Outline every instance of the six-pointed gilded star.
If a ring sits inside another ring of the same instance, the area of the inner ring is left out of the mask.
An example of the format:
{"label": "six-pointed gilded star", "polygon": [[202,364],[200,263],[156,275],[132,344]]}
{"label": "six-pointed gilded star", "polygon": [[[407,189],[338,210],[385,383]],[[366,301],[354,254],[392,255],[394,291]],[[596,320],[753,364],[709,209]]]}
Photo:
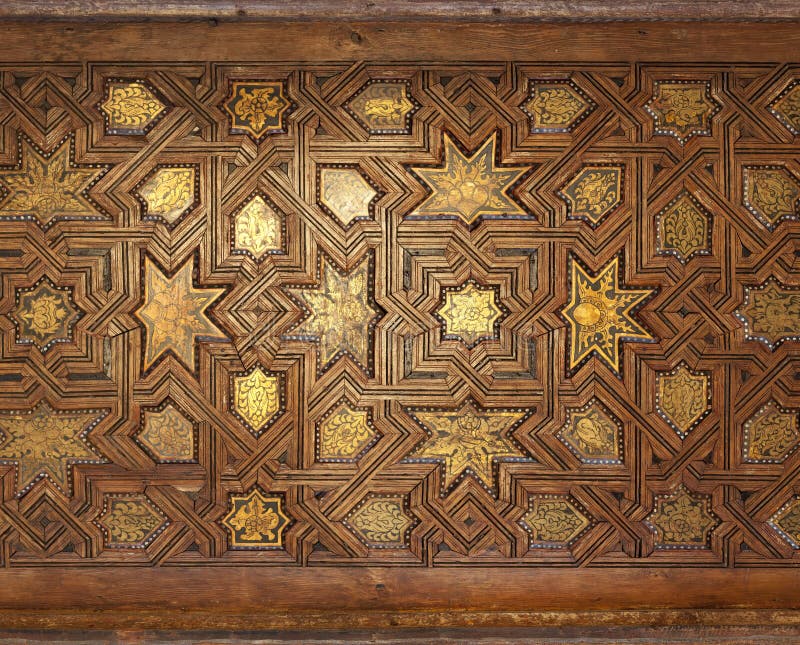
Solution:
{"label": "six-pointed gilded star", "polygon": [[0,180],[7,193],[0,203],[0,220],[23,217],[32,218],[45,228],[58,219],[99,219],[103,216],[88,198],[86,192],[95,180],[105,173],[104,169],[75,167],[70,161],[70,144],[66,140],[48,156],[41,153],[24,139],[21,140],[19,168],[0,170]]}
{"label": "six-pointed gilded star", "polygon": [[413,417],[431,436],[412,453],[410,460],[435,461],[444,462],[445,474],[444,487],[448,488],[461,473],[467,469],[488,487],[493,488],[492,466],[495,461],[503,459],[518,459],[524,457],[508,437],[509,430],[524,417],[524,413],[518,410],[480,409],[467,401],[460,408],[452,410],[410,410]]}
{"label": "six-pointed gilded star", "polygon": [[319,287],[290,289],[293,296],[300,300],[308,314],[291,329],[287,338],[311,338],[319,343],[319,362],[321,370],[333,363],[341,354],[348,354],[367,372],[370,368],[371,325],[383,314],[371,301],[369,258],[365,256],[358,266],[347,273],[342,273],[326,259],[320,261]]}
{"label": "six-pointed gilded star", "polygon": [[635,310],[654,293],[654,289],[621,289],[619,282],[619,258],[615,257],[593,278],[574,257],[570,256],[570,302],[560,311],[570,326],[570,344],[568,360],[568,369],[573,370],[586,358],[593,354],[599,356],[616,374],[620,373],[621,342],[626,341],[649,342],[654,339],[633,317]]}
{"label": "six-pointed gilded star", "polygon": [[40,401],[34,409],[28,412],[0,412],[0,463],[16,465],[17,471],[16,492],[20,494],[41,476],[46,476],[65,492],[69,492],[69,479],[70,469],[76,462],[98,464],[106,462],[86,439],[87,431],[104,415],[95,411],[54,411],[46,401]]}
{"label": "six-pointed gilded star", "polygon": [[526,166],[514,167],[496,167],[495,162],[496,136],[492,136],[473,154],[468,158],[448,136],[444,134],[444,162],[442,168],[413,167],[414,171],[433,192],[414,210],[413,215],[448,215],[460,217],[466,224],[471,225],[482,215],[526,215],[526,211],[508,195],[508,189],[530,168]]}
{"label": "six-pointed gilded star", "polygon": [[227,339],[222,331],[208,318],[207,309],[225,290],[218,288],[196,288],[193,283],[191,258],[186,261],[172,277],[165,275],[149,258],[145,258],[143,289],[144,293],[143,304],[136,312],[137,317],[143,322],[146,332],[145,352],[143,370],[148,370],[164,352],[171,352],[193,372],[197,339],[220,341]]}

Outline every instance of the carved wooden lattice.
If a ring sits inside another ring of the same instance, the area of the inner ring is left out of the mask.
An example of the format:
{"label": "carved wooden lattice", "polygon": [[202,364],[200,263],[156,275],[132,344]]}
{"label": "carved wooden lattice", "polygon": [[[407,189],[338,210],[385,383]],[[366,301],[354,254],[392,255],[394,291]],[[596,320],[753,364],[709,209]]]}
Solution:
{"label": "carved wooden lattice", "polygon": [[782,66],[485,65],[57,65],[3,69],[0,105],[0,244],[2,361],[0,365],[0,558],[5,564],[110,562],[166,563],[436,564],[440,563],[789,565],[799,545],[800,278],[798,273],[800,174],[794,137],[800,132],[800,73]]}

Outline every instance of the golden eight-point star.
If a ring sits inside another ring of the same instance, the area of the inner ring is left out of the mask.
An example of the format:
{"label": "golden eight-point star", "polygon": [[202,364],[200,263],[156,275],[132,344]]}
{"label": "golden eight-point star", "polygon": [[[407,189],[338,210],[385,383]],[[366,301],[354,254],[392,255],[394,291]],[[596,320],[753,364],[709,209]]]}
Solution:
{"label": "golden eight-point star", "polygon": [[458,410],[410,410],[412,417],[429,433],[430,438],[420,445],[409,458],[410,461],[435,461],[444,462],[445,473],[444,488],[448,488],[466,468],[487,487],[493,488],[493,462],[502,459],[519,459],[524,457],[508,437],[509,430],[525,416],[524,412],[517,410],[492,410],[478,409],[467,401]]}
{"label": "golden eight-point star", "polygon": [[55,411],[45,401],[40,401],[34,409],[28,412],[0,412],[0,463],[16,465],[17,470],[16,487],[17,495],[21,496],[39,477],[46,477],[56,484],[63,492],[69,494],[70,469],[77,463],[101,464],[106,462],[89,443],[85,435],[104,415],[95,410],[68,411]]}
{"label": "golden eight-point star", "polygon": [[70,162],[70,143],[66,140],[48,156],[41,153],[23,138],[20,149],[19,169],[0,170],[0,180],[7,193],[0,203],[0,220],[23,217],[33,219],[46,229],[55,221],[66,219],[85,219],[96,220],[104,217],[86,196],[86,190],[104,173],[106,169],[74,167]]}
{"label": "golden eight-point star", "polygon": [[146,256],[144,270],[144,303],[135,313],[145,326],[146,338],[143,370],[147,371],[165,352],[172,352],[190,371],[194,372],[195,344],[197,340],[225,341],[225,334],[207,317],[206,310],[225,290],[220,288],[195,288],[192,279],[192,259],[188,259],[171,278],[166,275]]}
{"label": "golden eight-point star", "polygon": [[442,168],[431,168],[417,167],[411,168],[433,192],[414,210],[413,215],[450,215],[457,216],[468,225],[472,225],[481,215],[527,215],[526,211],[508,195],[507,190],[530,168],[526,167],[495,167],[496,136],[492,135],[476,153],[466,157],[448,135],[444,135],[444,162]]}
{"label": "golden eight-point star", "polygon": [[299,300],[307,311],[307,315],[291,329],[285,338],[302,340],[309,339],[319,342],[319,370],[324,369],[335,362],[342,354],[349,354],[367,373],[371,372],[370,348],[372,333],[372,326],[383,313],[371,303],[369,258],[365,257],[358,266],[348,273],[341,273],[326,259],[320,261],[319,287],[290,289],[290,293]]}
{"label": "golden eight-point star", "polygon": [[569,370],[573,370],[590,355],[595,354],[609,366],[616,374],[620,373],[621,342],[625,341],[650,342],[655,339],[632,317],[636,308],[655,292],[651,289],[621,289],[619,283],[619,257],[615,258],[600,271],[596,277],[591,276],[574,257],[570,256],[570,302],[560,311],[570,326]]}

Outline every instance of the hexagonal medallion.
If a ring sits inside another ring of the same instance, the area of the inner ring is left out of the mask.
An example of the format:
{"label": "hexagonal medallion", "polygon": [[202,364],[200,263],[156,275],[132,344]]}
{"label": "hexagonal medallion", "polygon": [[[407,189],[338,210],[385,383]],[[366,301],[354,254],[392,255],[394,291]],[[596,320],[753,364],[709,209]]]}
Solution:
{"label": "hexagonal medallion", "polygon": [[136,191],[143,206],[142,220],[162,220],[170,228],[176,226],[181,218],[198,205],[199,201],[199,172],[196,166],[163,166],[156,169],[143,183]]}
{"label": "hexagonal medallion", "polygon": [[711,498],[707,495],[694,495],[681,486],[671,494],[655,496],[654,510],[645,518],[645,523],[655,534],[655,545],[657,549],[667,549],[676,548],[687,549],[708,548],[710,543],[710,535],[719,522],[711,510]]}
{"label": "hexagonal medallion", "polygon": [[112,548],[142,549],[149,544],[165,529],[169,522],[165,515],[143,494],[121,494],[119,495],[107,495],[104,499],[105,503],[102,515],[97,518],[96,523],[102,528],[105,538],[105,546]]}
{"label": "hexagonal medallion", "polygon": [[260,366],[256,366],[247,373],[235,375],[231,378],[232,402],[232,412],[257,436],[267,428],[285,411],[284,389],[282,375],[270,372],[265,372]]}
{"label": "hexagonal medallion", "polygon": [[407,81],[399,80],[369,80],[366,85],[353,96],[345,105],[348,112],[357,119],[370,134],[405,134],[410,133],[412,115],[418,110],[420,106],[411,95],[410,85]]}
{"label": "hexagonal medallion", "polygon": [[34,344],[42,353],[46,352],[56,343],[72,342],[72,334],[75,323],[82,317],[82,313],[72,301],[72,289],[68,287],[57,287],[47,278],[43,278],[32,287],[16,290],[16,306],[9,316],[15,324],[16,332],[16,342],[22,344]]}
{"label": "hexagonal medallion", "polygon": [[195,457],[196,425],[180,411],[173,403],[168,401],[155,408],[143,408],[141,422],[142,428],[136,436],[137,440],[157,462],[166,463],[192,462]]}
{"label": "hexagonal medallion", "polygon": [[800,429],[798,425],[798,410],[785,410],[775,400],[770,400],[744,423],[743,457],[746,462],[759,463],[781,463],[796,449],[800,438]]}
{"label": "hexagonal medallion", "polygon": [[568,495],[533,495],[529,501],[529,510],[521,522],[528,532],[530,537],[530,546],[534,548],[566,548],[570,546],[592,525],[592,521],[583,507],[576,501]]}
{"label": "hexagonal medallion", "polygon": [[711,97],[711,87],[708,81],[654,81],[654,95],[645,106],[645,110],[653,117],[655,125],[654,130],[655,134],[672,135],[683,145],[692,137],[698,135],[711,135],[711,119],[721,108],[720,104]]}
{"label": "hexagonal medallion", "polygon": [[481,340],[499,339],[499,325],[505,314],[505,308],[500,305],[497,290],[492,287],[483,287],[471,280],[457,287],[443,289],[443,303],[435,310],[435,315],[443,324],[442,337],[446,339],[459,340],[469,348],[476,346]]}
{"label": "hexagonal medallion", "polygon": [[800,498],[794,496],[790,501],[785,504],[768,520],[768,524],[779,533],[779,535],[791,545],[793,549],[800,549]]}
{"label": "hexagonal medallion", "polygon": [[597,226],[603,218],[617,208],[622,200],[622,180],[624,168],[620,166],[589,165],[584,167],[571,181],[562,188],[559,194],[567,203],[568,208],[567,216],[572,219],[584,219],[593,227]]}
{"label": "hexagonal medallion", "polygon": [[696,255],[706,255],[710,253],[711,248],[711,216],[699,203],[694,197],[684,192],[667,205],[656,217],[657,239],[657,249],[659,254],[676,256],[683,264]]}
{"label": "hexagonal medallion", "polygon": [[113,79],[106,82],[106,98],[99,106],[104,117],[106,133],[114,135],[141,135],[150,130],[161,117],[166,113],[167,109],[163,101],[151,87],[141,80],[131,80]]}
{"label": "hexagonal medallion", "polygon": [[800,185],[795,176],[782,166],[752,166],[743,168],[743,202],[746,208],[760,220],[768,228],[772,230],[782,221],[786,219],[793,220],[797,219],[800,212]]}
{"label": "hexagonal medallion", "polygon": [[355,510],[348,514],[344,522],[362,542],[371,548],[383,549],[388,548],[402,548],[406,546],[409,532],[416,521],[407,513],[405,497],[399,496],[376,496],[369,497],[358,506]]}
{"label": "hexagonal medallion", "polygon": [[266,255],[282,252],[284,247],[284,225],[283,216],[277,208],[269,199],[262,195],[257,194],[247,200],[234,216],[233,221],[232,249],[234,253],[245,253],[257,261],[261,261]]}
{"label": "hexagonal medallion", "polygon": [[622,425],[597,399],[593,398],[584,406],[580,408],[567,410],[567,422],[559,433],[559,437],[583,463],[596,464],[622,464]]}
{"label": "hexagonal medallion", "polygon": [[347,228],[357,219],[370,219],[374,214],[374,203],[381,192],[356,168],[343,166],[318,167],[318,202],[321,207]]}
{"label": "hexagonal medallion", "polygon": [[323,462],[327,461],[336,462],[351,462],[357,460],[376,441],[378,434],[373,425],[370,411],[352,406],[348,401],[342,400],[324,415],[322,419],[317,423],[317,460]]}
{"label": "hexagonal medallion", "polygon": [[709,412],[711,399],[710,380],[710,374],[706,372],[695,372],[690,369],[682,362],[677,368],[669,372],[657,372],[656,377],[656,409],[660,416],[678,433],[681,438],[685,438],[690,430],[696,426]]}
{"label": "hexagonal medallion", "polygon": [[745,286],[744,291],[744,300],[741,306],[734,312],[744,325],[745,339],[756,340],[763,342],[773,351],[785,341],[800,341],[800,289],[785,287],[772,277],[759,286]]}
{"label": "hexagonal medallion", "polygon": [[532,133],[558,133],[570,132],[581,121],[595,109],[596,105],[572,80],[530,79],[529,99],[522,105],[522,110],[530,117]]}
{"label": "hexagonal medallion", "polygon": [[229,530],[229,548],[234,549],[262,549],[281,548],[283,544],[284,533],[290,520],[282,510],[283,498],[279,496],[271,496],[263,494],[260,490],[255,489],[246,495],[230,495],[230,509],[227,515],[222,519],[222,524]]}
{"label": "hexagonal medallion", "polygon": [[794,135],[800,134],[800,80],[794,80],[782,91],[775,101],[772,102],[769,107],[770,112],[777,117],[786,128]]}

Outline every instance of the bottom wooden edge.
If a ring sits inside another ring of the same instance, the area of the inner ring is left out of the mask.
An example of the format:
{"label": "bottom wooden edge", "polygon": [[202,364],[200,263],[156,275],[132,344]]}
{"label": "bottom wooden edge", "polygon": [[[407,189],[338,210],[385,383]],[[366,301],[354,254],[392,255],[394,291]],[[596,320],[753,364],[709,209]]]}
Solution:
{"label": "bottom wooden edge", "polygon": [[85,611],[42,610],[38,611],[0,611],[0,630],[232,630],[237,631],[292,630],[333,630],[433,628],[521,628],[552,628],[606,626],[662,627],[667,626],[730,627],[789,627],[800,630],[800,610],[661,610],[492,612],[480,611],[362,611],[354,612],[230,613],[214,611],[119,611],[115,610]]}

